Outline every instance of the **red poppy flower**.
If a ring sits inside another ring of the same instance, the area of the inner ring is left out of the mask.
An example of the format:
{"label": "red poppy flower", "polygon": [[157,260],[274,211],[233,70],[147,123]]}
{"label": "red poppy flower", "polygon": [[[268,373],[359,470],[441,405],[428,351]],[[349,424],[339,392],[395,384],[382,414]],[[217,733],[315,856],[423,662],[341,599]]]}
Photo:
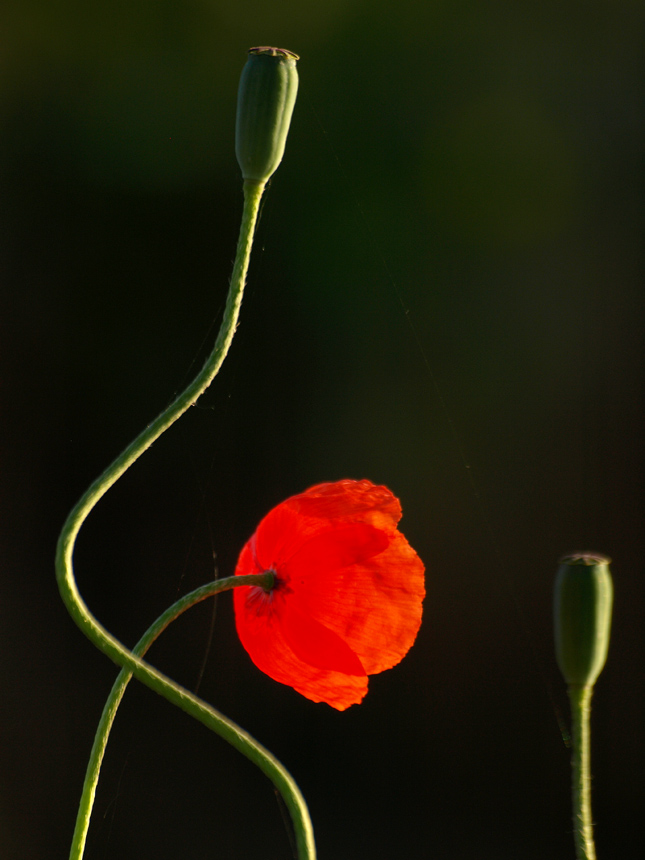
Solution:
{"label": "red poppy flower", "polygon": [[346,480],[318,485],[277,505],[262,521],[241,552],[235,574],[242,575],[273,570],[276,585],[268,592],[259,587],[234,588],[234,607],[239,638],[256,666],[275,680],[288,685],[315,702],[324,701],[341,711],[362,700],[367,691],[368,677],[397,665],[411,647],[421,624],[425,566],[396,527],[401,515],[400,501],[386,488],[367,481]]}

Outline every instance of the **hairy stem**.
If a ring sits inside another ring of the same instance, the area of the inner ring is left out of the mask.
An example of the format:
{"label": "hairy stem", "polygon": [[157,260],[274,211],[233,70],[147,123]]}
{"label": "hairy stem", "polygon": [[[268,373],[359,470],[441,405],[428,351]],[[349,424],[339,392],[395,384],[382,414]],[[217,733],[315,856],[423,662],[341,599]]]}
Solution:
{"label": "hairy stem", "polygon": [[[132,675],[131,671],[125,668],[120,671],[106,702],[96,733],[85,777],[70,854],[70,860],[80,860],[83,855],[101,767],[110,732],[119,706]],[[206,705],[207,726],[227,739],[229,734],[244,738],[245,747],[236,746],[263,769],[276,785],[281,785],[283,796],[291,795],[297,816],[302,818],[302,809],[306,807],[295,782],[269,752],[236,725],[214,709]],[[231,577],[206,584],[181,598],[161,615],[145,633],[132,652],[137,657],[142,657],[167,626],[189,608],[206,598],[237,586],[255,586],[270,589],[273,583],[274,576],[270,572],[256,575]],[[310,829],[308,818],[300,824]]]}
{"label": "hairy stem", "polygon": [[304,801],[291,778],[277,761],[238,727],[226,720],[207,704],[142,660],[141,656],[130,651],[105,629],[91,613],[79,593],[74,576],[73,553],[77,536],[85,520],[98,501],[151,444],[191,406],[207,388],[219,370],[229,348],[237,325],[257,218],[264,184],[246,180],[244,184],[244,208],[235,261],[222,323],[212,352],[192,383],[151,423],[139,435],[87,490],[69,514],[58,540],[55,563],[58,586],[63,600],[74,621],[91,641],[111,659],[143,683],[218,733],[259,766],[269,777],[283,795],[294,821],[300,860],[313,860],[315,853],[312,831]]}
{"label": "hairy stem", "polygon": [[591,809],[590,739],[590,704],[593,690],[593,686],[583,686],[569,685],[568,689],[571,707],[572,723],[572,794],[574,838],[577,860],[596,860]]}

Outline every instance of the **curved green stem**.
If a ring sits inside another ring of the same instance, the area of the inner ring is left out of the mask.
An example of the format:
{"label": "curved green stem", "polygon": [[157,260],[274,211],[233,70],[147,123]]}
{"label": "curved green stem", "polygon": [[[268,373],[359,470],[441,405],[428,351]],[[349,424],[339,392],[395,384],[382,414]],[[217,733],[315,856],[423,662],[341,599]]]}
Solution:
{"label": "curved green stem", "polygon": [[571,707],[572,723],[572,795],[574,836],[577,860],[596,860],[591,809],[590,739],[590,705],[593,690],[592,686],[569,685],[568,689]]}
{"label": "curved green stem", "polygon": [[[89,639],[115,663],[131,672],[136,678],[209,727],[214,728],[214,713],[220,722],[221,716],[201,700],[146,663],[126,648],[99,623],[89,610],[78,591],[73,571],[73,552],[77,536],[85,520],[98,501],[118,479],[159,436],[196,402],[218,372],[230,346],[238,320],[255,227],[264,184],[246,180],[244,184],[244,208],[235,261],[222,323],[213,351],[192,383],[127,447],[89,488],[70,512],[59,537],[56,553],[56,576],[62,598],[73,619]],[[260,767],[272,780],[273,766],[258,753],[259,746],[233,723],[218,723],[218,732]],[[301,858],[312,860],[315,856],[310,824],[306,827],[294,819]],[[293,813],[293,805],[288,801],[290,787],[283,781],[275,787],[288,792],[285,798]]]}
{"label": "curved green stem", "polygon": [[[231,721],[209,706],[205,706],[207,721],[202,719],[212,730],[229,740],[233,737],[233,744],[263,770],[281,792],[296,824],[296,833],[306,834],[309,842],[313,848],[313,834],[305,801],[292,777],[266,749]],[[132,675],[128,669],[122,669],[116,680],[105,704],[95,737],[85,777],[70,854],[70,860],[82,860],[101,767],[109,736],[118,708]],[[237,586],[252,585],[270,589],[273,583],[273,573],[265,573],[256,575],[231,577],[206,584],[180,599],[161,615],[147,631],[132,651],[135,656],[142,657],[153,643],[172,621],[189,608],[208,597]],[[311,849],[305,844],[299,856],[312,857]]]}

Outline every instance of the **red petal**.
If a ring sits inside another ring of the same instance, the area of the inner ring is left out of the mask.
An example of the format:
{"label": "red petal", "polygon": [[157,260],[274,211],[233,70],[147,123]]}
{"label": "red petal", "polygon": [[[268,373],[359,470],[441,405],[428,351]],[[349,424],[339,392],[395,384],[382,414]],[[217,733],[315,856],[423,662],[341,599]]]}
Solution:
{"label": "red petal", "polygon": [[311,577],[300,577],[292,571],[293,594],[289,595],[292,603],[304,613],[339,635],[357,656],[368,674],[375,674],[396,665],[403,658],[414,642],[421,622],[423,599],[425,595],[423,564],[401,533],[391,533],[388,546],[382,553],[345,568],[330,569],[323,575]]}
{"label": "red petal", "polygon": [[318,669],[325,669],[346,674],[365,677],[366,673],[358,657],[338,635],[310,617],[306,616],[290,603],[279,616],[279,622],[287,642],[294,654],[305,663]]}
{"label": "red petal", "polygon": [[253,589],[244,587],[234,589],[234,601],[237,631],[243,646],[257,667],[276,681],[292,687],[298,692],[315,702],[324,702],[339,710],[344,710],[353,704],[360,703],[367,691],[367,674],[354,675],[328,669],[318,668],[303,660],[293,652],[280,622],[281,612],[279,591],[264,597],[265,604],[263,612],[259,613],[250,593]]}
{"label": "red petal", "polygon": [[242,552],[236,574],[275,569],[280,583],[268,596],[259,589],[235,588],[234,597],[237,629],[242,643],[257,666],[274,679],[289,685],[314,701],[324,701],[341,710],[361,701],[367,690],[367,674],[377,673],[398,663],[413,644],[421,622],[422,601],[425,593],[423,564],[396,526],[401,515],[400,503],[387,488],[364,481],[344,481],[317,485],[277,506],[264,518]]}
{"label": "red petal", "polygon": [[358,481],[344,480],[339,482],[320,484],[312,487],[303,493],[292,497],[281,503],[263,518],[255,534],[255,548],[259,565],[266,569],[277,566],[289,560],[306,541],[335,525],[343,523],[360,522],[389,531],[395,527],[401,516],[400,502],[386,487],[377,486],[366,480]]}
{"label": "red petal", "polygon": [[369,480],[356,481],[347,479],[336,482],[319,484],[310,488],[304,493],[287,500],[301,515],[330,519],[341,519],[366,522],[380,528],[394,528],[402,516],[400,502],[387,487],[372,484]]}
{"label": "red petal", "polygon": [[[235,575],[250,575],[264,572],[265,568],[260,568],[256,562],[252,548],[252,539],[245,544],[240,554],[235,572]],[[241,589],[237,588],[235,592],[247,589]]]}
{"label": "red petal", "polygon": [[383,551],[390,542],[390,538],[386,532],[362,523],[330,525],[326,530],[308,539],[292,557],[280,566],[280,575],[284,574],[292,589],[298,589],[306,579],[317,578],[326,578],[340,568],[344,568],[357,563],[365,561]]}

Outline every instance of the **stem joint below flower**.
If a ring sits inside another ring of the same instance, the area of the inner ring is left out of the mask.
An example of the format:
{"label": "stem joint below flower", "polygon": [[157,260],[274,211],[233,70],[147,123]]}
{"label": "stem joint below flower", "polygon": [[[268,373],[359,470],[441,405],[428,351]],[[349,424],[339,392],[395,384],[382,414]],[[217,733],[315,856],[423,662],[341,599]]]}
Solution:
{"label": "stem joint below flower", "polygon": [[274,570],[270,569],[262,572],[265,579],[265,583],[261,586],[264,592],[268,594],[273,590],[276,584],[276,574]]}

